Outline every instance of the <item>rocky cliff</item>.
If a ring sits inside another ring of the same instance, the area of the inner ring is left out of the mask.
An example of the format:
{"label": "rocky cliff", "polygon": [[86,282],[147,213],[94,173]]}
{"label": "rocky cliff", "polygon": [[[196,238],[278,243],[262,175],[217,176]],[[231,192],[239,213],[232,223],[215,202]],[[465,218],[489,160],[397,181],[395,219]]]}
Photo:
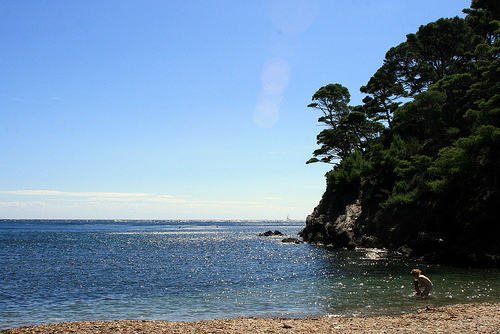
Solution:
{"label": "rocky cliff", "polygon": [[[460,208],[450,202],[449,207],[438,207],[431,197],[408,206],[396,208],[381,208],[380,204],[389,191],[382,189],[374,189],[362,185],[340,192],[328,187],[318,205],[306,220],[306,226],[299,234],[307,242],[351,249],[358,247],[370,247],[385,248],[400,256],[421,258],[425,261],[466,265],[500,266],[500,243],[497,238],[500,233],[500,225],[496,213],[500,202],[498,196],[483,199],[482,213],[473,215],[467,207]],[[423,199],[429,194],[423,194]]]}

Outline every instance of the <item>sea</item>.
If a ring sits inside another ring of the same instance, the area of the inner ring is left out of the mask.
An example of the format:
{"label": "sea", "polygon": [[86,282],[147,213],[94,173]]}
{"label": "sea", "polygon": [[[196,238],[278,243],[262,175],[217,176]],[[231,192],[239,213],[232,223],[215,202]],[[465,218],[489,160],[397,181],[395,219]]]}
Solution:
{"label": "sea", "polygon": [[[295,237],[306,224],[301,221],[106,220],[0,220],[0,329],[31,325],[73,321],[108,320],[145,320],[190,321],[244,317],[281,317],[294,318],[324,316],[360,316],[401,314],[423,308],[465,303],[500,302],[500,269],[456,267],[430,264],[393,256],[381,249],[365,249],[347,250],[309,244],[282,243],[283,236],[262,237],[258,234],[268,231],[279,231],[289,237]],[[414,297],[412,268],[420,268],[435,284],[430,298]]]}

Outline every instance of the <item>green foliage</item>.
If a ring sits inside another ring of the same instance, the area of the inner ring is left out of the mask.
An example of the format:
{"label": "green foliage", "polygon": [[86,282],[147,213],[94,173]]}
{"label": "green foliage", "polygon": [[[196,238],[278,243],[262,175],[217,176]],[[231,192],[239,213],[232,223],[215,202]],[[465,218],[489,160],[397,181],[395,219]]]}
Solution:
{"label": "green foliage", "polygon": [[438,81],[446,76],[464,72],[468,70],[470,61],[475,44],[477,44],[477,38],[473,35],[472,30],[466,23],[464,19],[456,17],[449,19],[442,18],[436,21],[420,27],[417,33],[407,35],[407,42],[415,62],[413,77],[408,79],[415,80],[418,76],[424,86]]}
{"label": "green foliage", "polygon": [[488,194],[498,192],[500,176],[500,79],[500,2],[496,0],[472,0],[471,9],[465,9],[466,18],[441,19],[420,27],[416,33],[407,35],[406,41],[388,51],[381,67],[360,91],[368,95],[360,106],[349,106],[350,96],[348,89],[339,84],[332,84],[322,87],[313,95],[310,107],[322,112],[319,122],[327,127],[317,136],[319,147],[308,162],[337,162],[327,176],[328,189],[334,192],[369,186],[373,195],[371,199],[387,210],[432,201],[432,207],[461,211],[469,204],[476,211],[483,205],[485,188]]}
{"label": "green foliage", "polygon": [[[500,46],[490,46],[482,44],[477,47],[478,60],[476,64],[475,73],[477,79],[470,87],[469,94],[474,101],[471,107],[467,112],[466,116],[476,125],[485,124],[490,124],[500,127],[500,82],[498,79],[500,76]],[[496,44],[500,44],[499,39]]]}
{"label": "green foliage", "polygon": [[392,115],[401,103],[398,99],[407,95],[401,83],[397,81],[396,73],[391,67],[381,67],[369,81],[367,85],[360,88],[361,92],[372,95],[367,97],[363,100],[364,104],[364,110],[368,117],[376,121],[382,121],[387,122],[389,128],[392,128]]}
{"label": "green foliage", "polygon": [[443,105],[446,99],[446,94],[434,91],[427,91],[416,95],[414,101],[406,103],[400,108],[396,110],[394,118],[396,124],[394,128],[394,132],[404,137],[415,137],[421,140],[425,140],[436,137],[445,129],[446,125],[443,120]]}
{"label": "green foliage", "polygon": [[469,15],[466,18],[467,22],[477,36],[481,36],[487,44],[492,45],[496,39],[498,41],[498,26],[500,19],[500,3],[496,0],[472,0],[471,9],[466,9],[463,11]]}
{"label": "green foliage", "polygon": [[311,158],[307,163],[319,162],[330,163],[335,160],[347,157],[352,151],[354,145],[355,139],[351,134],[347,134],[339,127],[323,129],[317,136],[317,142],[321,147],[313,152],[314,158]]}
{"label": "green foliage", "polygon": [[307,163],[321,162],[330,163],[339,159],[344,159],[357,150],[363,150],[366,143],[377,136],[383,127],[378,123],[367,119],[366,115],[362,112],[358,111],[358,108],[349,106],[350,96],[348,89],[339,84],[330,84],[319,89],[312,97],[313,102],[307,106],[319,110],[324,114],[317,121],[328,127],[321,131],[317,138],[317,142],[321,147],[313,152],[314,158],[310,159]]}
{"label": "green foliage", "polygon": [[461,180],[460,178],[465,177],[470,173],[470,169],[473,168],[464,149],[456,146],[449,146],[442,149],[439,153],[438,157],[429,169],[429,172],[432,177],[427,183],[431,190],[437,193],[444,193],[451,190],[451,189],[458,184],[454,182]]}
{"label": "green foliage", "polygon": [[334,127],[340,122],[341,118],[349,112],[348,104],[350,100],[350,95],[348,89],[339,84],[329,84],[329,85],[322,87],[313,95],[312,100],[315,101],[307,106],[313,108],[323,111],[323,116],[318,119],[318,122],[324,123],[329,126]]}
{"label": "green foliage", "polygon": [[398,205],[406,205],[414,202],[418,199],[418,195],[423,191],[427,189],[425,182],[427,174],[427,170],[432,161],[431,157],[424,155],[413,155],[408,159],[404,159],[398,160],[397,166],[394,168],[394,172],[397,176],[393,189],[387,200],[381,204],[382,207],[386,207]]}
{"label": "green foliage", "polygon": [[418,196],[418,189],[414,189],[410,190],[398,191],[392,194],[391,195],[381,206],[382,208],[394,207],[411,204],[415,202],[417,200]]}
{"label": "green foliage", "polygon": [[344,159],[331,171],[327,175],[327,185],[336,188],[346,189],[359,183],[364,175],[370,170],[370,163],[363,158],[363,154],[359,151],[355,151]]}

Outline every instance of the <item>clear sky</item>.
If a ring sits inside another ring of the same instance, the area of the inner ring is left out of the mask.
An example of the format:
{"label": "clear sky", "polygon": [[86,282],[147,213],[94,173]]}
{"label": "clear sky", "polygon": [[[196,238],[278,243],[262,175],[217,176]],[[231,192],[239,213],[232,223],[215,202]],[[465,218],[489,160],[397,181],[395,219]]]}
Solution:
{"label": "clear sky", "polygon": [[350,90],[353,104],[360,104],[363,97],[358,90],[380,66],[388,49],[404,41],[406,34],[416,32],[419,26],[444,17],[463,16],[462,9],[470,6],[470,0],[259,0],[244,1],[216,0],[114,0],[87,1],[71,0],[0,0],[0,218],[137,219],[286,219],[304,219],[318,203],[325,189],[324,174],[332,167],[325,164],[305,164],[317,147],[316,136],[320,131],[317,112],[307,107],[318,88],[330,83],[340,83]]}

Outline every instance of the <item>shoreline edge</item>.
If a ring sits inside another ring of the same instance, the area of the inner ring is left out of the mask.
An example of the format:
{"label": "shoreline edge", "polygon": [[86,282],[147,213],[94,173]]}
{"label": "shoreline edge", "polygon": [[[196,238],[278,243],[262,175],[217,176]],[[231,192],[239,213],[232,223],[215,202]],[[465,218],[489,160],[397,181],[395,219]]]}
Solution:
{"label": "shoreline edge", "polygon": [[378,333],[407,333],[417,331],[421,333],[448,333],[467,332],[500,333],[500,303],[476,303],[474,304],[459,304],[435,308],[427,307],[413,313],[393,316],[354,317],[319,317],[299,319],[291,318],[244,318],[209,320],[189,322],[180,322],[137,320],[67,322],[29,326],[0,330],[0,334],[4,334],[93,333],[149,333],[153,334],[162,333],[175,333],[179,334],[196,333],[219,333],[223,334],[246,333],[363,333],[371,332]]}

